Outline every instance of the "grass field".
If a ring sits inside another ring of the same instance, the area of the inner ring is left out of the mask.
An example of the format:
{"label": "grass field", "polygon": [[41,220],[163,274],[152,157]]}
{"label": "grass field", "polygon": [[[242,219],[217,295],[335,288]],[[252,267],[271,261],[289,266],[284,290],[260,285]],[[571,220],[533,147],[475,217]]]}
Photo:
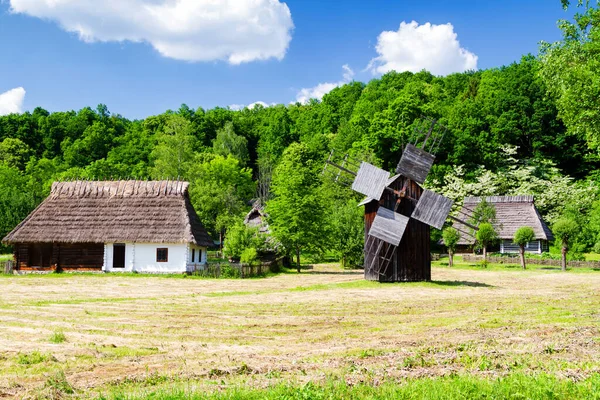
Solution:
{"label": "grass field", "polygon": [[264,279],[226,280],[105,275],[0,276],[0,397],[63,398],[73,397],[182,399],[187,398],[453,398],[600,398],[600,271],[560,273],[554,270],[504,268],[434,267],[432,283],[380,284],[364,281],[360,272],[344,272],[329,264],[301,274],[282,274]]}

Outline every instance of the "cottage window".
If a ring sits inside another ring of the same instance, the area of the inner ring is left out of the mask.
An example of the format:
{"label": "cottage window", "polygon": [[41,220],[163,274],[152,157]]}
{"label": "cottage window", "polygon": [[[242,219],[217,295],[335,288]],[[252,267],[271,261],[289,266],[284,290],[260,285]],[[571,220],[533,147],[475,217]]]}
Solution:
{"label": "cottage window", "polygon": [[192,253],[191,262],[193,263],[195,259],[195,249],[192,249]]}
{"label": "cottage window", "polygon": [[168,262],[168,248],[157,248],[156,259],[157,262]]}

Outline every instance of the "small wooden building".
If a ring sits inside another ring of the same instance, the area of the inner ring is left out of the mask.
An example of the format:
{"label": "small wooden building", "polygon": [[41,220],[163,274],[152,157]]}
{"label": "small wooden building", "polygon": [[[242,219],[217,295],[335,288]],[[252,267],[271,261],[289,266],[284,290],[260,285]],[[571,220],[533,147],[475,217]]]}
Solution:
{"label": "small wooden building", "polygon": [[[485,199],[496,209],[496,222],[494,226],[500,241],[495,249],[501,253],[519,253],[519,246],[513,243],[514,235],[518,228],[527,226],[533,228],[535,235],[535,240],[526,245],[525,251],[531,253],[540,253],[548,251],[549,241],[554,240],[551,230],[543,220],[535,206],[533,196],[528,195],[520,196],[492,196]],[[471,251],[475,243],[475,237],[462,232],[471,233],[469,228],[457,222],[454,226],[461,231],[461,237],[459,241],[459,252]],[[473,215],[475,208],[482,199],[478,197],[466,197],[461,212],[461,218],[466,219]]]}
{"label": "small wooden building", "polygon": [[50,195],[23,221],[3,239],[4,243],[14,246],[15,270],[26,271],[76,270],[81,271],[126,271],[183,273],[203,268],[206,262],[206,248],[213,243],[189,201],[187,181],[130,181],[78,181],[53,183]]}
{"label": "small wooden building", "polygon": [[[366,250],[368,235],[378,210],[382,206],[393,211],[396,205],[396,196],[388,191],[384,191],[381,202],[368,198],[359,204],[365,206],[365,279],[382,282],[402,282],[431,281],[430,226],[414,219],[410,219],[399,245],[393,253],[390,264],[383,275],[377,273],[367,267],[373,262],[373,254]],[[402,200],[396,212],[406,216],[411,216],[417,204],[408,198],[417,199],[421,197],[423,190],[419,184],[401,175],[392,176],[385,185],[397,191],[406,190],[406,198]],[[384,243],[381,254],[385,254],[391,245]],[[375,263],[381,262],[376,259]]]}

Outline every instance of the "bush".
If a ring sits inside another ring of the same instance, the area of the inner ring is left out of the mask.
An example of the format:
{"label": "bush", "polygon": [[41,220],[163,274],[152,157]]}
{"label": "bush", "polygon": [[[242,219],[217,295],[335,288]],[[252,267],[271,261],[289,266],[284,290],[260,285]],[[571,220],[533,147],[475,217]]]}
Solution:
{"label": "bush", "polygon": [[221,268],[221,272],[220,277],[223,278],[239,278],[240,276],[240,272],[239,270],[228,265],[223,265]]}
{"label": "bush", "polygon": [[245,264],[252,265],[256,264],[256,263],[258,259],[258,254],[256,249],[252,247],[248,247],[242,252],[241,257],[241,262]]}

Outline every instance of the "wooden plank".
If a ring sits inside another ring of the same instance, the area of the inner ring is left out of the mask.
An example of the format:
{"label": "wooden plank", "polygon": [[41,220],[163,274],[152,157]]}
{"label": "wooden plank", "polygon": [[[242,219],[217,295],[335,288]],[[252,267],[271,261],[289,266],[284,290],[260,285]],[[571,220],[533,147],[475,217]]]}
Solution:
{"label": "wooden plank", "polygon": [[381,207],[378,211],[370,230],[369,235],[377,238],[387,243],[398,246],[401,240],[410,218],[394,212],[386,208]]}
{"label": "wooden plank", "polygon": [[450,212],[450,210],[453,204],[453,201],[443,196],[428,190],[425,190],[422,195],[417,204],[412,217],[417,220],[441,230]]}
{"label": "wooden plank", "polygon": [[370,198],[378,200],[381,198],[386,186],[390,174],[386,171],[376,167],[366,162],[362,162],[352,185],[352,189]]}
{"label": "wooden plank", "polygon": [[411,144],[408,144],[405,149],[395,172],[422,184],[426,179],[429,172],[435,159],[434,156],[421,149],[417,148]]}

